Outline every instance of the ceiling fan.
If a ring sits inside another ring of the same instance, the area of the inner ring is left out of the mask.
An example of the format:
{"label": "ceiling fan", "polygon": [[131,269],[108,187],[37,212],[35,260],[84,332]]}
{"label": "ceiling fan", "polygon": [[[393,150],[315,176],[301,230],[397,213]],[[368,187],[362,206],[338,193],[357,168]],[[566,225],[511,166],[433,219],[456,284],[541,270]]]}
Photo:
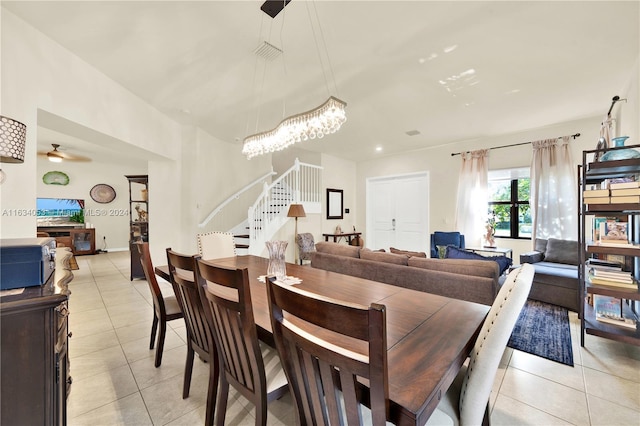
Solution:
{"label": "ceiling fan", "polygon": [[87,162],[92,160],[87,157],[77,155],[67,154],[69,153],[59,151],[60,144],[52,143],[53,150],[47,152],[43,151],[39,151],[38,155],[47,157],[49,161],[54,162],[70,161],[79,162]]}

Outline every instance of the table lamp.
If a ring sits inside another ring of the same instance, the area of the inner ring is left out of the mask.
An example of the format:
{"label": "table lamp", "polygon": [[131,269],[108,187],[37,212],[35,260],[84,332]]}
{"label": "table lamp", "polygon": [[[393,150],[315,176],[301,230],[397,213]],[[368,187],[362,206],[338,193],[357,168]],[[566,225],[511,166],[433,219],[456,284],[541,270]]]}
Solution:
{"label": "table lamp", "polygon": [[294,242],[296,249],[296,258],[297,256],[297,242],[296,240],[298,232],[297,231],[297,221],[299,217],[306,217],[306,213],[302,204],[291,204],[287,213],[287,217],[295,217],[295,227]]}

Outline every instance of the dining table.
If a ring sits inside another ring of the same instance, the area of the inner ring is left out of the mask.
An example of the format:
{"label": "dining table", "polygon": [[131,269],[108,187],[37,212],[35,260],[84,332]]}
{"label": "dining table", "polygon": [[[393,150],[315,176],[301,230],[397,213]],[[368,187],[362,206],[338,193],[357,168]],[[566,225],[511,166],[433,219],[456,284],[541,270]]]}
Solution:
{"label": "dining table", "polygon": [[[389,398],[390,402],[390,421],[397,425],[424,425],[455,378],[471,351],[490,306],[441,296],[311,267],[286,263],[286,276],[296,278],[301,281],[295,285],[305,290],[346,302],[368,306],[372,303],[384,304],[386,308]],[[273,345],[271,321],[264,279],[270,259],[252,255],[241,255],[233,257],[207,260],[207,262],[221,267],[247,269],[250,282],[253,313],[260,338]],[[168,265],[155,267],[156,274],[170,282]]]}

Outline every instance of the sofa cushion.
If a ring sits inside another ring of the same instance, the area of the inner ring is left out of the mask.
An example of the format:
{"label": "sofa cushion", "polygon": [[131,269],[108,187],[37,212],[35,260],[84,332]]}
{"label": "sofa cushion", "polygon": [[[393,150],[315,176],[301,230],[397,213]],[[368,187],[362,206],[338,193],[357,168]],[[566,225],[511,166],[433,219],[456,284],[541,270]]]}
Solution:
{"label": "sofa cushion", "polygon": [[570,289],[577,290],[578,286],[578,273],[577,266],[564,264],[554,263],[544,261],[532,264],[535,270],[534,282],[554,286],[562,287]]}
{"label": "sofa cushion", "polygon": [[464,250],[459,249],[448,245],[447,250],[446,259],[470,259],[481,260],[485,261],[490,260],[494,261],[498,263],[500,270],[499,272],[501,276],[508,268],[512,263],[512,259],[505,256],[483,256],[479,254]]}
{"label": "sofa cushion", "polygon": [[398,254],[374,251],[367,249],[362,249],[360,252],[360,258],[362,259],[382,262],[395,264],[402,265],[407,265],[408,256],[403,254]]}
{"label": "sofa cushion", "polygon": [[324,253],[356,258],[359,258],[360,248],[359,246],[354,246],[331,242],[317,242],[316,245],[316,251]]}
{"label": "sofa cushion", "polygon": [[404,255],[411,257],[421,257],[426,258],[426,253],[424,252],[409,251],[397,249],[393,247],[390,247],[390,252],[392,253]]}
{"label": "sofa cushion", "polygon": [[571,240],[563,240],[552,238],[548,238],[545,255],[543,260],[546,262],[558,263],[572,265],[578,265],[579,261],[578,256],[578,242]]}
{"label": "sofa cushion", "polygon": [[434,234],[434,243],[437,245],[441,245],[445,246],[452,245],[456,247],[460,247],[461,243],[460,242],[460,232],[449,232],[435,231]]}
{"label": "sofa cushion", "polygon": [[544,258],[544,253],[546,252],[547,248],[547,239],[536,238],[535,240],[534,247],[534,251],[537,251],[542,253]]}
{"label": "sofa cushion", "polygon": [[438,271],[455,273],[470,276],[485,277],[497,280],[499,276],[499,265],[495,262],[487,262],[483,260],[453,259],[444,259],[424,258],[412,257],[408,259],[408,266]]}

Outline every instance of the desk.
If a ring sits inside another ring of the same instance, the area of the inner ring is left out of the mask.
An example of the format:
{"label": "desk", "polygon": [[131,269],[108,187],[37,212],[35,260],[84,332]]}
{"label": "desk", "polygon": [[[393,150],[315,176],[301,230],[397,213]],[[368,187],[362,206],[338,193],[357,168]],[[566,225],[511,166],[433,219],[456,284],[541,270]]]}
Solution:
{"label": "desk", "polygon": [[347,240],[348,244],[351,244],[352,237],[359,237],[361,234],[361,232],[355,232],[351,233],[331,234],[321,234],[325,237],[325,241],[329,241],[329,238],[333,237],[333,242],[338,242],[339,238],[345,237]]}
{"label": "desk", "polygon": [[[453,299],[318,269],[287,263],[287,274],[303,279],[297,286],[308,291],[329,296],[341,300],[368,306],[373,302],[381,303],[387,306],[387,331],[389,388],[391,421],[397,425],[424,425],[438,404],[440,397],[448,389],[471,350],[489,307],[484,305]],[[271,336],[271,325],[265,284],[258,281],[258,277],[267,271],[268,259],[254,256],[237,256],[232,258],[214,259],[211,263],[230,268],[247,268],[250,280],[253,311],[259,335]],[[154,269],[159,276],[169,280],[168,266],[159,266]]]}
{"label": "desk", "polygon": [[464,249],[475,253],[489,253],[508,256],[513,259],[512,249],[506,248],[489,247],[477,248],[468,247]]}

